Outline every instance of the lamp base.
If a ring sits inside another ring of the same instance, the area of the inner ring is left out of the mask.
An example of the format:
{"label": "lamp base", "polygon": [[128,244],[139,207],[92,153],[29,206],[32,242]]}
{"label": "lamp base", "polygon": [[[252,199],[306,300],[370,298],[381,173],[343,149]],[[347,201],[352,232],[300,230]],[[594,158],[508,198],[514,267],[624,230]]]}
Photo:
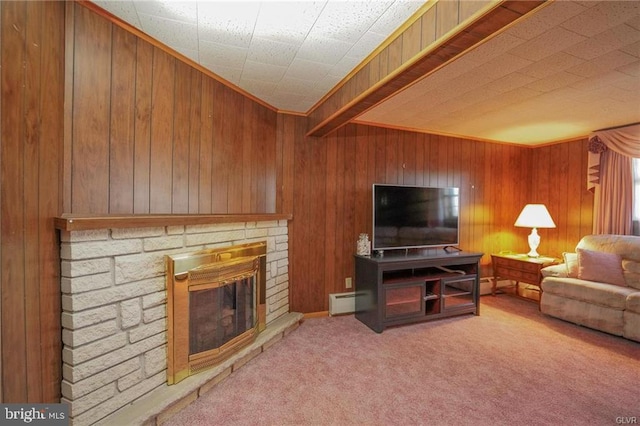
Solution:
{"label": "lamp base", "polygon": [[530,249],[529,253],[526,254],[530,257],[534,257],[536,258],[541,256],[537,253],[537,249],[540,243],[540,239],[541,239],[537,232],[537,228],[533,228],[531,233],[528,237],[528,241]]}

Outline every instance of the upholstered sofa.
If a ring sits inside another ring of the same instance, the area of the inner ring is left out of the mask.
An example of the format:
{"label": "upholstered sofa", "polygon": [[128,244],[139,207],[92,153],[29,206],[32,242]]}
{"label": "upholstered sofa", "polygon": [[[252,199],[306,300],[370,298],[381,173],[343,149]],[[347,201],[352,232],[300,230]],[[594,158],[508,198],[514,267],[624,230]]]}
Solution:
{"label": "upholstered sofa", "polygon": [[543,313],[561,319],[640,342],[640,237],[615,235],[591,235],[583,237],[576,247],[575,253],[564,253],[564,263],[542,269],[543,279],[541,285],[542,290],[540,309]]}

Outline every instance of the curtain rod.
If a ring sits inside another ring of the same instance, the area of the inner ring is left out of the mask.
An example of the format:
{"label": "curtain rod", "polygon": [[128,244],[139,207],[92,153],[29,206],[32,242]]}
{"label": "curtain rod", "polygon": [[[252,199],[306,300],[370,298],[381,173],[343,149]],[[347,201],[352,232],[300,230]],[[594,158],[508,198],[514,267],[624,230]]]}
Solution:
{"label": "curtain rod", "polygon": [[634,122],[636,123],[624,124],[626,125],[615,126],[607,128],[600,129],[592,131],[592,133],[603,131],[607,131],[612,130],[623,128],[640,124],[640,122]]}

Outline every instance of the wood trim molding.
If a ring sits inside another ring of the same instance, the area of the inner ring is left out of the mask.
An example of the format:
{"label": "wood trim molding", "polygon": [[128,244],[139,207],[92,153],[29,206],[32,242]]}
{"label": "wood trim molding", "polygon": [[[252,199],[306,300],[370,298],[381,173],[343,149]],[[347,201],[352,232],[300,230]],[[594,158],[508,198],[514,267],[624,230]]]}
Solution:
{"label": "wood trim molding", "polygon": [[259,214],[227,214],[183,215],[172,214],[126,215],[98,215],[64,214],[60,217],[55,218],[55,227],[60,230],[71,231],[103,229],[124,228],[158,227],[165,226],[204,225],[211,224],[262,221],[292,220],[293,216],[289,214],[257,213]]}

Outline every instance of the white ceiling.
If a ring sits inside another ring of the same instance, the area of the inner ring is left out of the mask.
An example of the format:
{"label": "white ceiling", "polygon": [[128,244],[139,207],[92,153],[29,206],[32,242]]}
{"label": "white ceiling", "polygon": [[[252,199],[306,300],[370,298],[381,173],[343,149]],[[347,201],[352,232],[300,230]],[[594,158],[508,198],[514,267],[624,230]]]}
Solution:
{"label": "white ceiling", "polygon": [[242,89],[280,110],[305,113],[359,64],[418,9],[424,5],[424,1],[407,0],[383,1],[308,0],[288,1],[207,0],[193,1],[160,0],[146,1],[101,1],[94,3]]}
{"label": "white ceiling", "polygon": [[[592,130],[640,122],[640,1],[584,1],[558,0],[548,4],[522,21],[358,117],[356,121],[476,139],[533,145],[586,136]],[[94,1],[98,5],[279,110],[305,113],[425,3],[414,1],[262,1],[184,1]],[[275,10],[284,5],[286,12]]]}

